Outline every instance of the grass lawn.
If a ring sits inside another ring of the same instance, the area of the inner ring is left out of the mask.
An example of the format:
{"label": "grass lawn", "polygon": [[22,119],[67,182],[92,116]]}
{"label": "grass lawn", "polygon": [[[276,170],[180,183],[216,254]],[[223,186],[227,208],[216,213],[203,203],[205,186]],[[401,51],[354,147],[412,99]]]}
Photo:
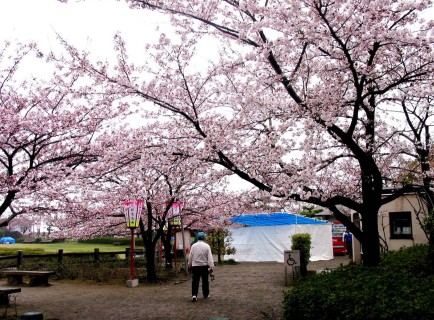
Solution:
{"label": "grass lawn", "polygon": [[[74,242],[60,242],[58,243],[27,243],[5,244],[0,244],[0,250],[3,248],[14,251],[23,250],[25,254],[26,249],[43,249],[45,253],[57,253],[59,249],[63,249],[63,253],[78,252],[93,252],[95,248],[99,248],[100,252],[125,251],[126,246],[117,246],[109,244],[80,243]],[[136,245],[136,249],[142,249],[144,248]]]}

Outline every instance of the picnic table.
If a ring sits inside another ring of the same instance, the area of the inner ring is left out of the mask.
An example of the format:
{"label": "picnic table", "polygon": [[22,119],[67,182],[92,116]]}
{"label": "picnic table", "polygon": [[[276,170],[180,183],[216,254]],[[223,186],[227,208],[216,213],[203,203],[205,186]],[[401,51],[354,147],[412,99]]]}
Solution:
{"label": "picnic table", "polygon": [[10,302],[9,295],[14,293],[18,293],[21,292],[21,288],[14,288],[0,287],[0,305],[7,306],[9,306]]}

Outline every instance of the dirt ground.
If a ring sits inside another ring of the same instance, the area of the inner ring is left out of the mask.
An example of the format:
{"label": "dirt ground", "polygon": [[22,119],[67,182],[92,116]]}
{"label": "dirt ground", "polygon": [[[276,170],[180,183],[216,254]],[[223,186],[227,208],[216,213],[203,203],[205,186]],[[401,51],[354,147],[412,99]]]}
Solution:
{"label": "dirt ground", "polygon": [[[154,285],[142,284],[134,288],[128,288],[124,285],[102,285],[50,280],[51,285],[47,287],[22,287],[22,292],[16,295],[16,310],[13,304],[7,311],[8,316],[18,315],[16,318],[28,312],[42,312],[44,320],[80,320],[93,319],[100,320],[159,319],[174,319],[178,320],[191,319],[203,320],[214,319],[276,319],[280,319],[281,305],[283,299],[284,291],[289,290],[291,286],[285,286],[285,268],[283,263],[265,263],[240,263],[236,265],[216,266],[215,271],[215,280],[210,283],[210,298],[205,300],[199,293],[198,301],[193,303],[191,299],[191,281],[188,275],[181,276],[176,280],[163,284]],[[348,257],[336,257],[332,260],[325,261],[309,262],[308,270],[315,270],[335,267],[349,262]],[[8,287],[4,280],[0,285]],[[2,306],[1,313],[6,310]]]}

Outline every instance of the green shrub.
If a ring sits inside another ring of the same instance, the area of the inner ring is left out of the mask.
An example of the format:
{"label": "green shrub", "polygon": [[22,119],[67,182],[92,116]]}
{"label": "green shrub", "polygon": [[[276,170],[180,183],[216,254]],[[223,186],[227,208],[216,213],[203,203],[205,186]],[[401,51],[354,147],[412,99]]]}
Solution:
{"label": "green shrub", "polygon": [[334,271],[309,277],[301,281],[290,291],[285,294],[284,303],[284,318],[293,320],[302,319],[349,319],[362,320],[377,319],[381,320],[404,319],[434,319],[434,310],[431,305],[434,300],[434,275],[428,272],[426,266],[428,246],[415,246],[415,247],[387,253],[379,267],[367,268],[357,264],[352,264],[339,268]]}
{"label": "green shrub", "polygon": [[66,242],[66,239],[64,238],[53,238],[52,241],[52,243],[62,243]]}
{"label": "green shrub", "polygon": [[212,230],[207,237],[207,242],[210,246],[213,254],[216,254],[218,259],[218,263],[222,264],[222,257],[225,255],[232,255],[236,253],[236,248],[230,246],[232,241],[233,241],[232,234],[228,229],[221,228],[217,228]]}
{"label": "green shrub", "polygon": [[229,259],[225,260],[222,261],[216,263],[219,265],[235,265],[238,263],[233,259]]}
{"label": "green shrub", "polygon": [[311,238],[310,234],[306,233],[302,233],[304,234],[294,234],[291,239],[292,239],[292,244],[291,249],[294,250],[299,250],[300,252],[300,262],[301,266],[300,268],[300,272],[302,276],[306,276],[307,274],[307,266],[309,262],[310,256],[311,242]]}
{"label": "green shrub", "polygon": [[[84,243],[105,244],[111,244],[115,243],[122,246],[129,246],[132,239],[128,238],[124,238],[104,237],[95,237],[97,238],[84,239],[80,239],[76,242],[80,243]],[[135,240],[135,245],[143,245],[143,240],[140,238],[136,237]]]}

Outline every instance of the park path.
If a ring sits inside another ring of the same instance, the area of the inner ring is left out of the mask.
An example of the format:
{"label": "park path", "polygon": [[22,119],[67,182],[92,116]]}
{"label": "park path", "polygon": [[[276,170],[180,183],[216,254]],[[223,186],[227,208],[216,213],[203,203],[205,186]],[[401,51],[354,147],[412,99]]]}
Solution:
{"label": "park path", "polygon": [[[215,271],[215,281],[211,282],[211,298],[204,300],[199,293],[198,302],[191,302],[191,282],[188,276],[182,276],[178,279],[163,284],[151,285],[140,285],[134,288],[128,288],[124,285],[92,284],[61,281],[51,281],[51,287],[23,287],[16,299],[18,316],[31,311],[43,312],[44,320],[85,320],[90,319],[103,320],[168,319],[180,320],[189,319],[193,320],[222,319],[280,319],[281,305],[285,290],[289,289],[285,284],[285,271],[283,263],[240,263],[236,265],[216,266]],[[309,269],[321,269],[325,267],[334,267],[349,260],[344,257],[338,257],[329,261],[313,262],[309,263]],[[15,311],[12,306],[8,311],[8,315],[13,315]]]}

